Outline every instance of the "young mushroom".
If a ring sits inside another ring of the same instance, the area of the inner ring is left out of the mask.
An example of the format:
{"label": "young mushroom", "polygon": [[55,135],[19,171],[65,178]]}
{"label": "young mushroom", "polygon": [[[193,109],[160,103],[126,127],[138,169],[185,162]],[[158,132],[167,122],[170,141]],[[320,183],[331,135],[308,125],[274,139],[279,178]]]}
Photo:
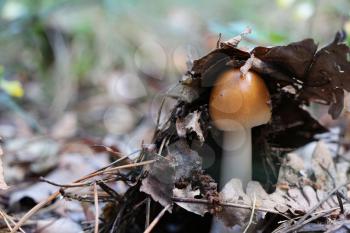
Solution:
{"label": "young mushroom", "polygon": [[222,186],[233,178],[237,178],[241,180],[244,188],[252,178],[252,150],[251,129],[256,126],[266,124],[271,119],[270,95],[266,86],[262,78],[256,73],[248,71],[244,77],[239,69],[230,69],[219,76],[215,83],[211,93],[209,105],[209,112],[215,126],[224,132],[223,139],[223,156],[222,156],[220,181]]}

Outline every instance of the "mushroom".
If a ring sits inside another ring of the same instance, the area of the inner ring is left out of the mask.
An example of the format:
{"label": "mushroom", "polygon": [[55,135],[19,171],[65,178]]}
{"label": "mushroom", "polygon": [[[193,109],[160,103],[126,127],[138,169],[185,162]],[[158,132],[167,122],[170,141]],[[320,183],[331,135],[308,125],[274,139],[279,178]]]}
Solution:
{"label": "mushroom", "polygon": [[209,105],[209,112],[214,125],[219,129],[224,131],[222,147],[223,147],[223,155],[221,165],[221,170],[220,181],[222,186],[231,179],[236,178],[241,179],[244,188],[252,178],[252,150],[251,129],[256,126],[266,124],[271,119],[270,95],[266,85],[261,77],[256,73],[249,71],[243,76],[239,69],[231,69],[221,74],[215,82],[211,93]]}

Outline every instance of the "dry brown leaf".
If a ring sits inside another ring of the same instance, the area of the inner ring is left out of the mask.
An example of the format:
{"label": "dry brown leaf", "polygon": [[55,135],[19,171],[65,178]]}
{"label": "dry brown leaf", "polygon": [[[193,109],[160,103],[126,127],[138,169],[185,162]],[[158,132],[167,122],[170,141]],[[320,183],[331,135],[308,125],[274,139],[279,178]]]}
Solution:
{"label": "dry brown leaf", "polygon": [[[220,197],[222,201],[227,202],[233,203],[250,205],[251,206],[253,202],[251,200],[249,196],[247,196],[243,190],[241,181],[238,179],[231,179],[228,183],[227,182],[220,193]],[[237,224],[241,226],[248,222],[251,210],[233,207],[224,207],[222,212],[217,213],[217,217],[222,221],[223,221],[226,226],[233,226]]]}
{"label": "dry brown leaf", "polygon": [[177,118],[176,123],[176,127],[178,136],[181,137],[186,137],[187,134],[193,132],[196,134],[201,143],[203,143],[205,139],[204,138],[203,133],[200,124],[201,111],[195,111],[191,113],[190,113],[184,118]]}
{"label": "dry brown leaf", "polygon": [[158,161],[147,166],[146,168],[149,172],[147,177],[143,180],[141,185],[140,190],[150,195],[156,201],[165,206],[172,203],[171,199],[175,185],[175,183],[181,179],[189,179],[193,172],[201,168],[201,158],[198,153],[190,149],[186,142],[183,140],[179,140],[172,145],[167,146],[167,151],[168,155],[166,157],[162,157],[155,154],[149,154],[148,157],[158,158]]}
{"label": "dry brown leaf", "polygon": [[[144,192],[150,195],[154,201],[158,201],[161,205],[166,206],[172,203],[171,199],[172,191],[174,187],[175,177],[175,171],[169,160],[165,158],[159,156],[156,162],[149,165],[145,166],[145,169],[149,172],[146,178],[142,180],[142,184],[140,188],[140,191]],[[157,157],[153,155],[152,158]]]}

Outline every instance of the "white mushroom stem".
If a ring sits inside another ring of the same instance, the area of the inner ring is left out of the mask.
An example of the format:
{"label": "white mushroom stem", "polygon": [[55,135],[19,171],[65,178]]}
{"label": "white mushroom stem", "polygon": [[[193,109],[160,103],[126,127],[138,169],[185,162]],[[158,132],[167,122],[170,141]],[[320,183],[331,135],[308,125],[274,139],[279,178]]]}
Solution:
{"label": "white mushroom stem", "polygon": [[239,179],[242,181],[243,189],[245,189],[246,185],[252,178],[252,148],[251,129],[242,128],[241,130],[233,131],[225,131],[223,141],[223,149],[221,167],[221,175],[220,182],[223,187],[227,182],[233,178]]}

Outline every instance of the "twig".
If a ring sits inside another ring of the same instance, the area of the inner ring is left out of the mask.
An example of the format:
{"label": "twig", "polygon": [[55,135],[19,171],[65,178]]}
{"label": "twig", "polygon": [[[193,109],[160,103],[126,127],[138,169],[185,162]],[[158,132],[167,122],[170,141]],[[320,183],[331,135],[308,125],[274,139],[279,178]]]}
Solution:
{"label": "twig", "polygon": [[163,138],[162,142],[158,151],[159,156],[162,152],[164,145],[166,141],[166,138]]}
{"label": "twig", "polygon": [[336,195],[339,205],[341,214],[344,214],[344,208],[343,204],[340,194],[339,190],[338,192],[337,190]]}
{"label": "twig", "polygon": [[[172,201],[177,202],[181,202],[197,204],[204,204],[209,205],[207,204],[212,204],[212,202],[208,200],[203,199],[185,198],[176,197],[172,197]],[[248,209],[252,210],[254,208],[250,205],[242,204],[226,202],[218,202],[220,203],[215,203],[215,205],[230,207],[242,208],[243,209]],[[256,210],[264,212],[268,212],[272,213],[279,214],[289,219],[291,219],[289,217],[283,214],[276,210],[263,208],[255,207],[255,211]]]}
{"label": "twig", "polygon": [[99,207],[98,200],[97,189],[97,185],[95,182],[93,188],[94,193],[94,197],[95,213],[95,224],[94,233],[98,233],[99,231]]}
{"label": "twig", "polygon": [[[1,211],[1,214],[4,218],[5,219],[9,220],[13,225],[16,225],[16,222],[12,219],[14,218],[6,213],[7,212]],[[23,233],[25,233],[25,231],[21,228],[18,229]]]}
{"label": "twig", "polygon": [[3,218],[5,222],[5,223],[9,229],[11,232],[12,230],[12,228],[8,221],[7,217],[4,215],[2,210],[0,210],[0,214]]}
{"label": "twig", "polygon": [[145,228],[146,230],[149,226],[150,222],[150,212],[151,200],[148,196],[146,203],[146,215]]}
{"label": "twig", "polygon": [[162,99],[160,107],[159,106],[157,117],[155,131],[156,129],[155,133],[157,131],[159,126],[161,117],[162,111],[166,98],[165,94]]}
{"label": "twig", "polygon": [[249,57],[243,66],[241,66],[240,71],[243,77],[245,77],[248,72],[251,68],[253,64],[253,60],[255,57],[253,53],[250,58]]}
{"label": "twig", "polygon": [[113,155],[119,156],[118,157],[119,159],[121,155],[123,158],[124,154],[118,151],[116,151],[111,148],[104,145],[93,145],[90,147],[95,148],[100,148],[100,147],[104,149],[106,151]]}
{"label": "twig", "polygon": [[39,180],[41,182],[45,182],[51,185],[59,187],[69,188],[80,187],[87,186],[91,185],[91,182],[78,183],[66,184],[59,184],[52,181],[48,180],[43,177],[40,177]]}
{"label": "twig", "polygon": [[151,223],[148,228],[143,232],[146,233],[150,233],[153,229],[163,216],[166,212],[172,205],[173,204],[168,204],[156,217]]}
{"label": "twig", "polygon": [[245,36],[251,33],[251,31],[252,31],[250,27],[246,27],[244,31],[239,34],[239,35],[232,38],[222,43],[227,44],[233,47],[237,47],[238,45]]}
{"label": "twig", "polygon": [[142,166],[156,162],[158,160],[147,160],[149,161],[145,161],[137,163],[124,165],[112,168],[99,172],[98,175],[103,174],[111,174],[116,171],[121,169],[137,167],[138,166]]}
{"label": "twig", "polygon": [[96,184],[98,184],[100,188],[113,198],[117,200],[118,202],[122,200],[122,197],[113,189],[107,185],[102,181],[100,180],[101,181],[96,181]]}
{"label": "twig", "polygon": [[[107,182],[121,180],[125,182],[128,181],[122,174],[112,174],[118,176],[116,177],[110,177],[102,179],[95,181],[81,182],[68,184],[59,184],[55,182],[45,179],[47,178],[41,177],[40,176],[39,181],[44,182],[45,182],[54,186],[64,188],[68,188],[83,187],[90,186],[95,182],[99,185],[103,182]],[[102,186],[101,188],[103,188]]]}
{"label": "twig", "polygon": [[251,214],[248,224],[243,232],[244,233],[246,233],[247,232],[249,228],[252,223],[254,215],[256,204],[256,194],[254,193],[253,205]]}

